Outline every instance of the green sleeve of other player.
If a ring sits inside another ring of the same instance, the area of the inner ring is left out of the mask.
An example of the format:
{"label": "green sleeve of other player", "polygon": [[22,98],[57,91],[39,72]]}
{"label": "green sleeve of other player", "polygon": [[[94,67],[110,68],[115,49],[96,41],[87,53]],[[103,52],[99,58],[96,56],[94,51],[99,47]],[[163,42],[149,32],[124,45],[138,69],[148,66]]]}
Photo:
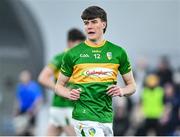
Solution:
{"label": "green sleeve of other player", "polygon": [[121,75],[125,74],[131,71],[131,67],[129,59],[127,54],[125,50],[123,48],[121,53],[120,60],[120,64],[119,71]]}
{"label": "green sleeve of other player", "polygon": [[63,53],[61,53],[57,55],[52,59],[48,65],[49,66],[54,68],[52,69],[59,70],[60,68],[62,63],[62,59],[64,55],[64,51]]}

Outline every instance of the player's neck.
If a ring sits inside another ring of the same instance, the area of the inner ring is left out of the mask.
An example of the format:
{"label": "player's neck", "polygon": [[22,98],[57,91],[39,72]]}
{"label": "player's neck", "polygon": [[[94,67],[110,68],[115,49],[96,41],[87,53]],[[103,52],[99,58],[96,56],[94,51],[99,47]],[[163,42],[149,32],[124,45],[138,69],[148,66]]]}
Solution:
{"label": "player's neck", "polygon": [[101,38],[96,40],[92,40],[88,39],[86,41],[87,44],[93,46],[97,47],[104,44],[105,40],[103,37]]}

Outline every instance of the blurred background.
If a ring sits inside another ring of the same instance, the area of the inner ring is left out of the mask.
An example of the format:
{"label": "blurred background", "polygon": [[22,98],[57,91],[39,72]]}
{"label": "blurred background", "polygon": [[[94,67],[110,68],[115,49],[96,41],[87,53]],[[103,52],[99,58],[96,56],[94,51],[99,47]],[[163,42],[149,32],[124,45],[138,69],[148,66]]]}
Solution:
{"label": "blurred background", "polygon": [[[89,6],[96,5],[102,7],[107,12],[108,18],[108,27],[105,36],[107,40],[120,45],[126,49],[129,55],[137,84],[137,91],[132,97],[126,98],[114,98],[114,108],[115,112],[114,127],[113,127],[115,135],[158,135],[159,131],[166,135],[180,135],[180,128],[179,124],[180,114],[179,104],[180,100],[180,26],[180,0],[96,0],[96,3],[89,0],[0,0],[0,90],[0,135],[15,135],[13,123],[14,110],[16,97],[16,88],[18,81],[20,72],[26,68],[32,73],[32,79],[36,81],[39,73],[44,66],[49,62],[52,57],[66,48],[66,35],[68,30],[73,27],[83,30],[83,23],[80,17],[82,11]],[[46,127],[48,119],[48,109],[52,93],[42,88],[43,100],[39,113],[37,115],[37,122],[35,130],[35,135],[45,135]],[[148,99],[157,95],[151,95],[150,90],[154,90],[153,94],[162,92],[162,96],[158,94],[159,98],[155,98],[154,104]],[[156,125],[160,125],[155,129],[160,128],[158,131],[152,128],[154,124]],[[160,91],[154,91],[155,87],[161,87]],[[159,106],[158,110],[153,110],[154,106]],[[172,130],[168,125],[174,125]],[[119,78],[120,86],[123,81]]]}

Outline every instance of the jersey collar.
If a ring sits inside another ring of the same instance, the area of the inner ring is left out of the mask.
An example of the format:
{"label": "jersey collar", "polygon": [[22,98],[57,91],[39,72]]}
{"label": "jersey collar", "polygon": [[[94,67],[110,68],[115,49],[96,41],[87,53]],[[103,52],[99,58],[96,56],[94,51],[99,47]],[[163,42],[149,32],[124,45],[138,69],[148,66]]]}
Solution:
{"label": "jersey collar", "polygon": [[104,40],[97,44],[95,44],[88,40],[85,40],[85,44],[89,46],[94,48],[98,48],[104,46],[104,45],[106,42],[106,40]]}

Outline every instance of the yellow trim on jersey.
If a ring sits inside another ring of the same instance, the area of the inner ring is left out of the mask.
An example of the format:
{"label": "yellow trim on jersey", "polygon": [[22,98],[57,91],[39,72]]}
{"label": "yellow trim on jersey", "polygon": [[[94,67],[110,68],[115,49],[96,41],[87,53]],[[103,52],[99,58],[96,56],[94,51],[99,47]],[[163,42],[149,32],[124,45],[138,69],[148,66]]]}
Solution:
{"label": "yellow trim on jersey", "polygon": [[54,72],[55,79],[59,79],[58,78],[60,71],[58,71],[58,70]]}
{"label": "yellow trim on jersey", "polygon": [[54,75],[55,79],[58,79],[59,73],[60,72],[55,65],[51,64],[48,64],[48,67],[52,68],[54,72]]}
{"label": "yellow trim on jersey", "polygon": [[88,40],[85,40],[85,44],[91,47],[92,47],[96,48],[97,46],[97,48],[103,46],[106,42],[106,40],[104,40],[100,42],[97,44],[94,43]]}
{"label": "yellow trim on jersey", "polygon": [[52,64],[48,64],[47,66],[54,70],[58,69],[57,68],[56,66]]}
{"label": "yellow trim on jersey", "polygon": [[69,82],[76,83],[83,83],[100,82],[108,82],[117,81],[117,76],[118,72],[119,64],[107,63],[87,63],[85,64],[81,64],[75,65],[73,69],[73,73],[71,77],[70,78]]}

